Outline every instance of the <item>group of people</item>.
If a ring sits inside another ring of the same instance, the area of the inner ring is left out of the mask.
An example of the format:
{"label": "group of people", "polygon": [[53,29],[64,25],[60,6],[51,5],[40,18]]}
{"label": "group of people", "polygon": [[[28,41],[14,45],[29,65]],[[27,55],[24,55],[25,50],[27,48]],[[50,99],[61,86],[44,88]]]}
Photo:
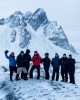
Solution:
{"label": "group of people", "polygon": [[[29,48],[28,50],[27,48],[26,53],[23,52],[25,51],[21,51],[19,55],[18,55],[16,59],[15,58],[14,52],[10,52],[12,53],[8,56],[8,52],[10,51],[6,50],[5,53],[5,57],[10,60],[9,61],[10,77],[10,81],[12,81],[13,72],[15,71],[16,73],[16,79],[18,82],[20,73],[21,73],[21,78],[25,80],[29,79],[28,78],[28,74],[29,74],[29,78],[33,78],[33,70],[36,69],[37,69],[37,79],[40,79],[40,64],[43,64],[43,66],[45,74],[45,79],[49,80],[50,76],[49,73],[50,75],[49,71],[51,64],[53,69],[52,76],[52,80],[55,80],[55,77],[57,82],[59,79],[60,65],[61,67],[61,72],[62,80],[63,82],[67,82],[68,80],[68,75],[70,79],[70,83],[76,84],[75,83],[75,76],[74,78],[75,72],[75,59],[73,59],[71,53],[68,58],[65,53],[64,55],[63,53],[63,57],[61,58],[60,59],[58,53],[55,53],[55,57],[51,60],[50,61],[49,54],[50,53],[45,53],[45,57],[43,58],[41,58],[40,54],[36,51],[34,51],[34,54],[32,58],[31,57]],[[31,69],[30,68],[30,62],[31,60],[33,63]],[[17,68],[16,66],[17,64]],[[30,71],[28,70],[30,69]]]}

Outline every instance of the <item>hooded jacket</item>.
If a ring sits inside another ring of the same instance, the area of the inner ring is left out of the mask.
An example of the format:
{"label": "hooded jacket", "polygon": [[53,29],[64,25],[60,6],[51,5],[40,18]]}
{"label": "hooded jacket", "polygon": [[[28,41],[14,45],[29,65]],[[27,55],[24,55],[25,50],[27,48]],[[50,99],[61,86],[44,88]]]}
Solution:
{"label": "hooded jacket", "polygon": [[17,67],[24,67],[24,58],[20,53],[17,57],[16,64],[17,62]]}
{"label": "hooded jacket", "polygon": [[14,56],[12,57],[13,56],[8,56],[6,53],[5,56],[8,60],[9,58],[9,66],[13,67],[16,66],[16,61]]}
{"label": "hooded jacket", "polygon": [[51,63],[54,69],[55,68],[59,68],[60,64],[60,58],[58,57],[54,57],[56,58],[53,58]]}
{"label": "hooded jacket", "polygon": [[68,70],[68,58],[67,57],[65,58],[62,57],[60,60],[61,69],[64,70]]}
{"label": "hooded jacket", "polygon": [[25,67],[30,66],[31,57],[29,53],[25,53],[24,56],[24,65]]}
{"label": "hooded jacket", "polygon": [[34,66],[40,66],[41,58],[39,54],[36,55],[35,54],[32,58],[32,61]]}
{"label": "hooded jacket", "polygon": [[51,64],[50,58],[46,57],[47,58],[43,58],[41,61],[41,64],[42,62],[45,68],[50,67],[50,62]]}
{"label": "hooded jacket", "polygon": [[70,58],[68,60],[68,66],[69,72],[75,72],[75,60],[76,59]]}

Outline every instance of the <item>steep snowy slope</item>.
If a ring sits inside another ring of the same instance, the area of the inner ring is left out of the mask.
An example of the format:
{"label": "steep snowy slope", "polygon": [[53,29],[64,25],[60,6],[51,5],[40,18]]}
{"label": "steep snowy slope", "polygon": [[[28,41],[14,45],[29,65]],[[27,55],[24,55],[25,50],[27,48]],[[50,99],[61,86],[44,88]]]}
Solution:
{"label": "steep snowy slope", "polygon": [[[0,65],[5,66],[6,66],[6,62],[8,67],[8,61],[5,59],[4,52],[6,49],[10,51],[11,53],[12,51],[15,52],[15,56],[17,56],[21,50],[25,50],[24,51],[28,48],[31,50],[31,55],[33,55],[33,53],[35,50],[39,50],[38,51],[41,55],[43,57],[45,53],[46,52],[50,53],[50,58],[54,57],[54,55],[57,51],[59,53],[60,57],[61,57],[63,53],[67,53],[67,54],[71,53],[70,51],[63,49],[55,45],[50,41],[46,38],[45,37],[42,32],[43,31],[43,27],[39,28],[37,31],[33,30],[33,29],[28,23],[26,29],[30,34],[31,38],[31,40],[30,38],[29,36],[28,39],[30,39],[29,41],[29,43],[28,47],[23,48],[20,47],[19,44],[20,43],[22,42],[22,45],[26,45],[24,44],[26,40],[26,39],[21,37],[24,37],[19,34],[21,34],[18,29],[15,29],[15,31],[19,33],[16,34],[16,41],[14,42],[10,42],[11,40],[10,34],[12,30],[8,27],[10,26],[5,25],[0,27],[0,44],[1,42],[0,48],[1,54]],[[74,54],[74,56],[78,57],[77,56],[77,55]]]}

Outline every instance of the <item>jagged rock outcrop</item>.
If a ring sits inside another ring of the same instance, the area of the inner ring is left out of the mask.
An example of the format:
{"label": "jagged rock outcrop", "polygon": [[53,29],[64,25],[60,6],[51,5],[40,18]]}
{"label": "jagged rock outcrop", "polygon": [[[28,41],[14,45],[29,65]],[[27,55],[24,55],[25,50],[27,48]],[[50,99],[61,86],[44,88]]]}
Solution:
{"label": "jagged rock outcrop", "polygon": [[[20,37],[19,40],[20,38],[19,42],[19,46],[22,48],[24,48],[28,46],[32,37],[32,35],[30,31],[30,29],[28,29],[27,25],[30,25],[32,28],[36,33],[37,35],[37,31],[40,27],[42,31],[40,32],[44,32],[42,34],[55,45],[68,50],[74,53],[76,53],[76,51],[73,46],[69,43],[68,39],[62,27],[58,25],[56,21],[50,22],[48,18],[47,17],[46,12],[42,9],[40,8],[38,9],[33,13],[29,11],[24,14],[20,11],[17,11],[8,17],[9,18],[4,19],[4,18],[0,20],[0,25],[5,25],[5,23],[8,27],[9,25],[10,31],[10,42],[12,42],[12,43],[16,41],[17,40],[16,35],[18,35]],[[39,35],[39,32],[38,33]]]}
{"label": "jagged rock outcrop", "polygon": [[3,18],[1,19],[0,20],[0,25],[4,25],[5,23],[5,19]]}
{"label": "jagged rock outcrop", "polygon": [[[41,8],[38,9],[33,14],[30,20],[29,20],[30,25],[33,27],[34,30],[37,30],[40,27],[40,25],[44,23],[44,25],[47,23],[48,23],[48,20],[46,15],[46,12],[43,9],[40,9]],[[45,22],[45,23],[44,23]]]}

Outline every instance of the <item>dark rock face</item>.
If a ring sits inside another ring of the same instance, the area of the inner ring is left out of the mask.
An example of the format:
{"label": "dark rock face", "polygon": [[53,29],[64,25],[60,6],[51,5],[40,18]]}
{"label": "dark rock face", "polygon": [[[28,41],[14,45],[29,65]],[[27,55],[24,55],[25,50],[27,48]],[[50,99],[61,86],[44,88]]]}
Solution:
{"label": "dark rock face", "polygon": [[75,49],[72,45],[69,45],[69,50],[72,52],[76,54],[78,54]]}
{"label": "dark rock face", "polygon": [[20,41],[19,46],[22,48],[24,48],[28,46],[31,39],[31,35],[30,32],[28,32],[26,28],[24,28],[20,30]]}
{"label": "dark rock face", "polygon": [[9,17],[10,21],[9,20],[9,25],[12,29],[13,28],[20,26],[21,23],[19,23],[23,20],[22,19],[23,14],[19,11],[20,12],[16,12]]}
{"label": "dark rock face", "polygon": [[[29,30],[28,32],[26,28],[27,24],[24,14],[19,11],[18,11],[16,12],[10,16],[10,17],[6,19],[6,24],[9,24],[10,29],[11,27],[10,41],[11,43],[12,41],[12,43],[16,41],[16,35],[18,34],[20,40],[19,41],[19,46],[22,48],[24,48],[28,46],[30,42],[31,36]],[[29,17],[29,16],[28,15],[28,17]]]}
{"label": "dark rock face", "polygon": [[44,34],[54,45],[55,43],[55,45],[68,50],[73,51],[71,52],[76,53],[76,50],[73,48],[74,47],[70,45],[68,39],[63,30],[62,27],[57,25],[57,22],[53,21],[55,22],[50,22],[44,29],[43,35]]}
{"label": "dark rock face", "polygon": [[52,37],[54,38],[50,38],[48,39],[54,43],[52,44],[54,44],[61,47],[65,49],[67,49],[69,46],[68,40],[66,39],[67,38],[61,39],[58,37]]}
{"label": "dark rock face", "polygon": [[16,38],[16,30],[12,30],[11,32],[10,39],[11,37],[11,42],[15,42]]}
{"label": "dark rock face", "polygon": [[[37,30],[40,27],[40,25],[44,23],[45,26],[45,23],[48,23],[48,19],[47,19],[46,12],[45,13],[43,9],[40,9],[41,8],[38,9],[34,13],[31,19],[29,20],[30,25],[33,27],[34,30]],[[46,22],[44,23],[44,22]]]}
{"label": "dark rock face", "polygon": [[5,19],[3,18],[1,19],[0,20],[0,25],[4,25],[5,23]]}

